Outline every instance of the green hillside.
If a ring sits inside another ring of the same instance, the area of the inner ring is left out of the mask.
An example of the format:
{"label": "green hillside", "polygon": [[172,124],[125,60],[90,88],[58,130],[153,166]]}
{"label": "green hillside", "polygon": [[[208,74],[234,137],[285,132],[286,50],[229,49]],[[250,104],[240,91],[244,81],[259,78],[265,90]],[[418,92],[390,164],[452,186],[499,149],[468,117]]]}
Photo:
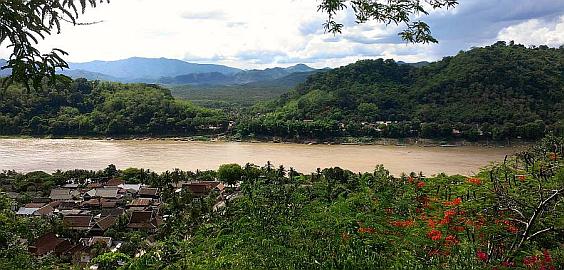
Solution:
{"label": "green hillside", "polygon": [[337,69],[312,76],[302,85],[267,106],[257,106],[256,110],[263,114],[247,118],[239,128],[243,135],[251,134],[260,135],[316,137],[320,135],[327,136],[363,136],[447,138],[460,136],[468,139],[489,138],[498,139],[519,137],[530,139],[541,137],[546,131],[562,132],[564,85],[564,48],[555,49],[544,46],[533,48],[500,42],[484,48],[476,48],[422,67],[400,65],[392,60],[365,60]]}
{"label": "green hillside", "polygon": [[225,115],[219,111],[199,107],[187,101],[174,99],[169,90],[155,85],[139,84],[126,84],[92,81],[77,79],[69,85],[59,85],[40,91],[28,90],[18,85],[13,85],[1,92],[0,107],[0,135],[160,135],[191,134],[211,132],[210,127],[225,127],[226,119]]}

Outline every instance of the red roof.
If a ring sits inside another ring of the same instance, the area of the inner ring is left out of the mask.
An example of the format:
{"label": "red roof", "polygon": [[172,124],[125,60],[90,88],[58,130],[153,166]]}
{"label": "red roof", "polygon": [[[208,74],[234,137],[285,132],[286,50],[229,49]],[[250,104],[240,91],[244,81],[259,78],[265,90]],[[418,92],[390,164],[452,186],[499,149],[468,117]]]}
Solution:
{"label": "red roof", "polygon": [[122,180],[117,178],[114,178],[110,180],[105,183],[105,186],[117,186],[125,183],[126,182]]}
{"label": "red roof", "polygon": [[[220,182],[213,182],[209,181],[211,182],[205,182],[189,183],[185,185],[193,194],[198,195],[205,195],[209,193],[215,188],[219,186]],[[223,185],[218,189],[222,190]]]}
{"label": "red roof", "polygon": [[63,219],[63,224],[65,227],[77,229],[90,229],[91,227],[92,216],[64,216]]}
{"label": "red roof", "polygon": [[82,204],[83,207],[96,207],[111,208],[115,208],[117,203],[117,201],[103,198],[96,198],[85,201]]}
{"label": "red roof", "polygon": [[44,216],[45,215],[49,215],[53,214],[54,210],[54,208],[49,205],[45,205],[45,206],[39,209],[35,212],[36,214]]}
{"label": "red roof", "polygon": [[128,205],[133,207],[140,206],[150,206],[152,203],[152,199],[144,198],[138,198],[140,199],[135,199]]}
{"label": "red roof", "polygon": [[144,196],[148,196],[152,197],[157,196],[158,192],[158,189],[156,188],[147,188],[143,187],[145,188],[140,188],[138,195],[142,197]]}
{"label": "red roof", "polygon": [[96,223],[98,227],[104,231],[111,227],[112,226],[118,221],[118,217],[116,216],[105,216],[107,217],[100,218]]}
{"label": "red roof", "polygon": [[87,188],[90,189],[100,188],[104,186],[103,185],[102,183],[91,183],[87,185]]}
{"label": "red roof", "polygon": [[134,211],[131,215],[129,223],[127,226],[128,228],[141,229],[155,229],[157,226],[157,220],[154,218],[153,211]]}
{"label": "red roof", "polygon": [[123,214],[124,210],[121,208],[104,208],[102,209],[101,209],[100,213],[102,217],[109,216],[119,216]]}
{"label": "red roof", "polygon": [[29,204],[25,204],[24,207],[27,208],[40,208],[46,205],[45,203],[27,203]]}
{"label": "red roof", "polygon": [[52,233],[48,233],[37,239],[33,245],[29,246],[29,251],[34,254],[38,256],[40,256],[48,254],[55,251],[59,246],[63,246],[65,242],[68,242],[68,240],[58,238],[56,235]]}

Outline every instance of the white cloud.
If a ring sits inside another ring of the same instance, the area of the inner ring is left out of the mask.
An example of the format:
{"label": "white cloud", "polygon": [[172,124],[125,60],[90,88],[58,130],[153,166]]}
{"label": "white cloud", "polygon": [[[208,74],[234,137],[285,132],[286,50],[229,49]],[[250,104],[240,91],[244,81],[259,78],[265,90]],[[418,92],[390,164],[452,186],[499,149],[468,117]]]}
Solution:
{"label": "white cloud", "polygon": [[[434,11],[428,19],[432,24],[434,19],[440,19],[438,23],[431,25],[442,43],[437,45],[406,44],[396,37],[402,26],[380,24],[372,22],[357,26],[352,11],[344,12],[337,19],[345,24],[344,33],[335,35],[324,33],[322,24],[327,16],[317,12],[318,0],[247,0],[243,1],[223,0],[198,1],[194,0],[119,0],[88,10],[80,20],[86,22],[103,20],[102,23],[86,26],[65,25],[62,34],[50,36],[40,44],[41,50],[48,51],[52,48],[63,48],[71,54],[66,58],[73,63],[94,60],[113,60],[136,56],[173,58],[202,63],[217,63],[243,68],[264,68],[276,66],[285,66],[303,62],[316,67],[336,67],[361,59],[382,57],[411,62],[426,60],[434,60],[474,45],[465,40],[451,38],[469,29],[446,31],[440,28],[470,24],[477,20],[485,22],[476,31],[465,34],[465,38],[479,42],[495,42],[495,36],[506,24],[499,26],[479,18],[480,12],[458,12],[481,6],[491,0],[464,0],[456,10]],[[544,20],[517,20],[512,17],[510,22],[516,25],[504,29],[498,35],[504,39],[513,39],[519,42],[541,40],[545,43],[562,43],[563,25],[562,16],[556,25],[548,26]],[[497,27],[486,40],[475,37],[486,27]],[[521,10],[520,6],[527,6],[531,0],[510,0],[515,3],[511,8]],[[7,58],[11,51],[0,47],[0,58]],[[483,9],[496,13],[500,13],[489,4]]]}
{"label": "white cloud", "polygon": [[[318,67],[343,65],[368,56],[358,52],[370,52],[369,56],[394,57],[384,45],[374,46],[372,42],[378,43],[378,39],[394,35],[395,27],[387,27],[374,23],[363,25],[355,25],[351,12],[341,14],[338,19],[348,25],[338,42],[325,42],[334,35],[325,33],[322,25],[326,15],[317,12],[317,0],[249,0],[243,1],[221,0],[206,1],[184,0],[119,0],[88,10],[81,20],[85,22],[103,20],[102,23],[86,26],[65,26],[61,34],[52,36],[41,42],[40,47],[45,51],[55,48],[62,48],[69,52],[68,60],[74,62],[121,59],[134,56],[174,58],[197,62],[219,63],[244,68],[261,68],[305,62]],[[0,57],[9,57],[9,50],[0,51]],[[390,46],[406,47],[404,43]]]}
{"label": "white cloud", "polygon": [[560,46],[564,44],[564,15],[550,21],[546,21],[537,19],[531,19],[521,23],[507,27],[501,30],[498,35],[498,39],[508,41],[512,40],[525,45],[546,45],[554,47]]}

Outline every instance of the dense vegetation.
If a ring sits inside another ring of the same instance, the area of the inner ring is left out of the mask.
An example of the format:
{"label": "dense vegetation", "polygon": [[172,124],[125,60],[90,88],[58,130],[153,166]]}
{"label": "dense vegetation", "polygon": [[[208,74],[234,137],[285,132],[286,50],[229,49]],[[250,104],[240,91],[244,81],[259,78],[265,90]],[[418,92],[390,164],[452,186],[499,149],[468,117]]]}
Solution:
{"label": "dense vegetation", "polygon": [[[199,105],[214,108],[220,108],[232,111],[237,111],[254,105],[260,102],[268,101],[277,98],[286,93],[300,84],[306,81],[306,79],[314,73],[328,71],[326,70],[320,70],[305,72],[300,72],[296,67],[284,70],[287,72],[294,72],[279,78],[256,81],[250,83],[230,85],[219,85],[216,83],[213,85],[167,85],[171,90],[172,95],[176,97],[188,100]],[[264,72],[273,72],[278,69],[268,69]],[[274,75],[281,75],[281,72],[275,72]],[[254,72],[258,71],[247,71]]]}
{"label": "dense vegetation", "polygon": [[459,135],[467,139],[499,139],[521,137],[527,139],[541,138],[546,131],[563,132],[564,122],[564,47],[556,49],[544,46],[529,48],[511,43],[500,42],[484,48],[476,48],[419,68],[408,65],[399,65],[392,60],[365,60],[334,70],[312,76],[305,83],[276,101],[258,105],[254,110],[261,114],[249,116],[238,128],[243,135],[249,134],[288,137],[312,137],[361,136],[447,138]]}
{"label": "dense vegetation", "polygon": [[179,84],[202,85],[240,85],[258,82],[264,82],[268,84],[279,79],[287,77],[292,78],[294,74],[298,74],[296,79],[304,79],[308,75],[315,73],[320,71],[303,64],[299,64],[285,68],[278,67],[261,70],[247,70],[229,74],[217,72],[195,73],[185,74],[173,77],[162,77],[156,82],[164,84]]}
{"label": "dense vegetation", "polygon": [[210,132],[210,126],[213,131],[217,133],[216,127],[225,128],[226,118],[222,112],[195,106],[189,102],[173,98],[169,90],[155,85],[110,83],[77,79],[69,85],[61,84],[38,91],[30,91],[19,85],[12,85],[0,93],[0,135],[16,135],[20,134],[43,135],[150,135],[192,134]]}
{"label": "dense vegetation", "polygon": [[170,86],[171,94],[175,97],[188,100],[194,104],[211,108],[217,108],[226,109],[230,111],[235,111],[242,108],[250,107],[260,102],[267,101],[278,97],[283,94],[288,92],[292,88],[283,86],[273,85],[258,86],[254,85],[210,86],[212,85],[204,86],[180,85],[182,86]]}
{"label": "dense vegetation", "polygon": [[[160,174],[138,169],[117,170],[112,165],[100,172],[79,171],[59,172],[45,178],[51,181],[66,178],[82,179],[105,176],[118,176],[131,183],[145,183],[161,188],[166,221],[159,230],[155,242],[138,235],[126,235],[126,248],[117,252],[101,253],[92,261],[105,269],[116,269],[120,260],[123,269],[560,269],[564,264],[564,208],[562,203],[564,196],[563,138],[548,137],[530,150],[485,169],[476,177],[438,175],[433,178],[413,173],[394,178],[380,165],[373,172],[358,174],[339,168],[329,168],[310,174],[301,174],[291,169],[275,168],[268,164],[263,167],[248,164],[242,168],[232,164],[222,166],[218,171],[192,172],[173,171]],[[1,240],[0,265],[7,269],[52,267],[66,263],[62,259],[50,256],[38,260],[28,254],[21,239],[32,240],[43,231],[56,230],[57,220],[27,219],[14,216],[7,199],[0,196],[0,224]],[[218,210],[212,210],[214,199],[194,200],[190,192],[174,192],[173,183],[189,179],[211,180],[216,177],[226,181],[241,181],[241,191]],[[30,191],[38,181],[37,173],[22,175],[11,171],[0,175],[3,186],[22,187],[24,182]],[[141,256],[133,258],[141,250]]]}
{"label": "dense vegetation", "polygon": [[[491,46],[473,49],[434,63],[417,65],[408,65],[390,60],[365,60],[333,70],[325,70],[309,76],[306,82],[287,92],[310,73],[295,73],[278,79],[231,86],[172,86],[170,91],[155,85],[106,83],[77,80],[70,85],[59,85],[40,91],[30,91],[21,86],[15,85],[0,92],[0,135],[30,134],[35,135],[192,135],[198,133],[218,134],[227,131],[227,121],[234,121],[236,125],[233,134],[237,137],[280,137],[294,140],[310,139],[331,140],[343,137],[394,138],[412,137],[442,139],[462,138],[470,140],[539,139],[547,133],[564,134],[564,48],[551,48],[544,46],[529,48],[511,43],[499,42]],[[278,75],[293,68],[266,70]],[[186,99],[208,109],[196,106],[181,99]]]}
{"label": "dense vegetation", "polygon": [[[290,169],[247,165],[243,170],[242,196],[231,203],[221,212],[212,214],[209,221],[190,226],[189,210],[180,210],[169,223],[174,229],[153,249],[130,264],[129,269],[156,268],[179,269],[451,269],[506,269],[516,267],[522,269],[554,269],[564,265],[562,244],[564,224],[562,197],[564,190],[564,171],[562,165],[562,139],[546,139],[538,148],[485,170],[478,177],[447,176],[427,177],[415,174],[393,177],[383,167],[377,167],[373,173],[357,174],[338,168],[329,168],[310,175],[302,175]],[[188,233],[186,240],[178,240]]]}

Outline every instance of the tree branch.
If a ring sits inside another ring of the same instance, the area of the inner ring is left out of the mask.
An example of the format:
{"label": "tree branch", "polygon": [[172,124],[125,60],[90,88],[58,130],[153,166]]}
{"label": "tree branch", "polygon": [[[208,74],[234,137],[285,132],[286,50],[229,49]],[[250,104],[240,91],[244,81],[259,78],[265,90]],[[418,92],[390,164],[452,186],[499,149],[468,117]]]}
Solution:
{"label": "tree branch", "polygon": [[554,228],[552,225],[551,227],[540,230],[534,233],[529,236],[528,236],[526,240],[529,240],[534,237],[538,235],[549,231],[554,229]]}

